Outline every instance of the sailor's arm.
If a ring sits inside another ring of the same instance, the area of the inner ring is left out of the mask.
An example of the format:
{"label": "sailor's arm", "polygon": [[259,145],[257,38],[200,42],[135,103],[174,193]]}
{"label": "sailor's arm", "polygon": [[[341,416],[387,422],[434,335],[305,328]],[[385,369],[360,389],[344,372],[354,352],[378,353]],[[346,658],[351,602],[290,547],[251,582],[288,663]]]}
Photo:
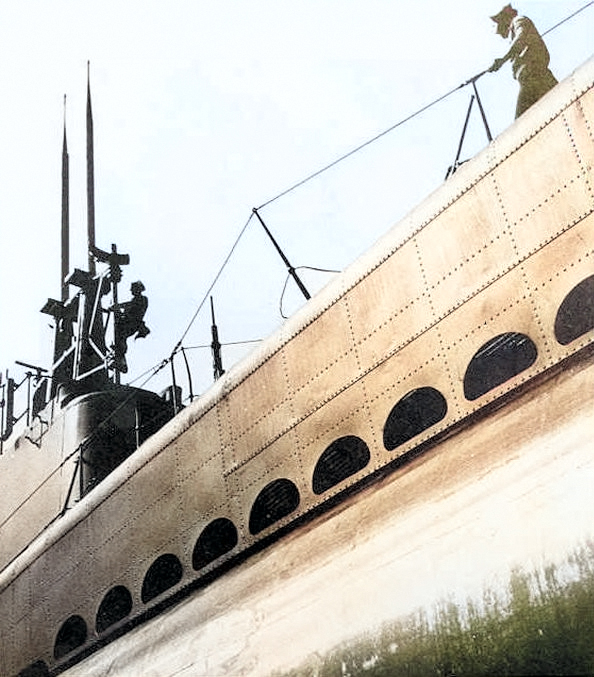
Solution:
{"label": "sailor's arm", "polygon": [[514,58],[520,54],[527,44],[527,37],[529,33],[531,21],[527,17],[522,17],[517,21],[515,26],[516,34],[507,53],[502,57],[495,59],[492,65],[489,69],[489,72],[493,72],[498,70],[509,60]]}

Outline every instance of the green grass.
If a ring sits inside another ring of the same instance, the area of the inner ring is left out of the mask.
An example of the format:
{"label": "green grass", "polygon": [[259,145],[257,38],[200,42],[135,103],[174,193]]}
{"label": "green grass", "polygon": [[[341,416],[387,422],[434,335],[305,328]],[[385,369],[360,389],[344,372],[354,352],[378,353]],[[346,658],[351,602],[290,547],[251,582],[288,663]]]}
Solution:
{"label": "green grass", "polygon": [[281,677],[419,677],[460,677],[546,675],[594,675],[594,543],[589,543],[578,550],[559,566],[551,565],[529,574],[520,570],[511,573],[506,590],[499,592],[487,590],[479,600],[469,600],[464,604],[442,601],[429,613],[421,611],[385,626],[376,633],[360,637],[337,648],[325,656],[312,659],[298,669],[283,673]]}

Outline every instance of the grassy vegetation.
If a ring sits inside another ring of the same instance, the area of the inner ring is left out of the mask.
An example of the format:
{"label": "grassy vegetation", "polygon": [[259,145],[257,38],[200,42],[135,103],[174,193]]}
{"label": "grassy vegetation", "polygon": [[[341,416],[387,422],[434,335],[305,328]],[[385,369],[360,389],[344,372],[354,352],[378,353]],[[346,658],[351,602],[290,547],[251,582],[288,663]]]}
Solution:
{"label": "grassy vegetation", "polygon": [[507,589],[500,592],[486,591],[481,600],[468,600],[464,606],[446,602],[439,603],[431,614],[421,611],[384,627],[377,634],[361,637],[338,648],[322,658],[316,658],[298,669],[283,673],[283,677],[441,677],[519,676],[524,675],[594,675],[594,542],[578,550],[561,566],[552,566],[530,573],[516,571],[510,577]]}

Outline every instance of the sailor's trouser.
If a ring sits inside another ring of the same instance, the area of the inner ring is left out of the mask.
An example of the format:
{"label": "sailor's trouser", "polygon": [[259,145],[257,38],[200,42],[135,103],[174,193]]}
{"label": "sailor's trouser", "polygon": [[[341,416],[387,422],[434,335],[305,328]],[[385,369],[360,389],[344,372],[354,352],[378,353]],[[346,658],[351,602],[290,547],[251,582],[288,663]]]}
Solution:
{"label": "sailor's trouser", "polygon": [[547,66],[541,62],[529,62],[520,66],[515,75],[520,87],[517,101],[515,118],[517,118],[551,89],[557,84],[557,80]]}

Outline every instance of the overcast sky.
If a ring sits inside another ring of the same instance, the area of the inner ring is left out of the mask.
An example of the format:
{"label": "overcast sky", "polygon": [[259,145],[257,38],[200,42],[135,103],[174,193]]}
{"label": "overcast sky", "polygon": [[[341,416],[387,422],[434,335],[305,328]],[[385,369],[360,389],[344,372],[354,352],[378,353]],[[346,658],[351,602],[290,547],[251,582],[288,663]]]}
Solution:
{"label": "overcast sky", "polygon": [[[411,4],[392,0],[103,0],[6,0],[0,9],[0,132],[0,370],[22,375],[14,359],[50,367],[52,336],[51,319],[38,312],[48,297],[60,298],[61,153],[65,94],[70,165],[71,265],[86,268],[85,108],[87,59],[90,63],[94,122],[97,247],[108,250],[113,242],[131,257],[119,295],[125,301],[131,281],[143,280],[150,303],[146,320],[152,334],[129,347],[130,381],[169,355],[182,335],[254,207],[259,207],[311,174],[487,68],[506,48],[489,18],[506,3],[489,0],[420,0]],[[294,265],[336,270],[344,268],[441,183],[456,151],[471,93],[468,86],[311,181],[265,207],[260,213]],[[263,338],[282,323],[279,307],[287,272],[256,220],[252,219],[213,293],[222,343]],[[553,73],[561,80],[592,55],[594,7],[590,7],[546,36]],[[494,135],[513,122],[517,88],[508,66],[477,81]],[[544,32],[586,4],[587,0],[533,0],[514,4]],[[210,351],[198,348],[190,350],[196,389],[202,392],[212,380]],[[186,348],[210,343],[210,309],[206,304],[183,341]],[[462,156],[464,160],[486,146],[486,135],[475,106]],[[303,301],[291,280],[282,301],[285,314],[293,312]],[[312,292],[324,285],[332,274],[302,270],[303,279]],[[247,348],[225,346],[222,358],[228,368]],[[162,374],[147,385],[158,390],[165,385]]]}

